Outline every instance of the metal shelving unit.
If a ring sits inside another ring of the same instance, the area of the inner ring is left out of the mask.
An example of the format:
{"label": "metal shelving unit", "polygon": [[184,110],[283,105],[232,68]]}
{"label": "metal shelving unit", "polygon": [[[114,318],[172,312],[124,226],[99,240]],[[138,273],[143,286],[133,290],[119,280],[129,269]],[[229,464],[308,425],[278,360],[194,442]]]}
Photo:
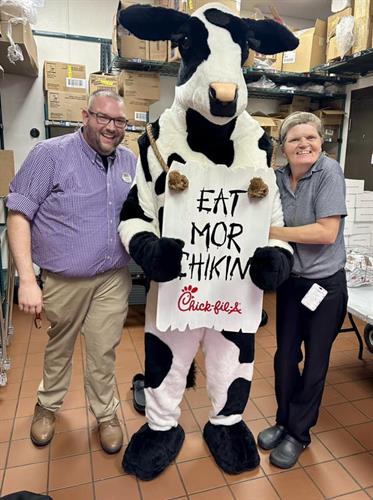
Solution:
{"label": "metal shelving unit", "polygon": [[351,75],[356,79],[357,76],[365,76],[369,73],[373,72],[373,48],[370,48],[352,55],[346,56],[339,60],[332,61],[324,65],[318,66],[315,70],[325,72],[328,74],[334,74],[334,76],[344,75],[351,76]]}
{"label": "metal shelving unit", "polygon": [[[281,72],[269,69],[243,68],[243,72],[247,83],[254,82],[265,76],[271,80],[277,85],[288,84],[301,85],[307,83],[323,84],[324,83],[334,83],[338,85],[344,85],[356,82],[357,77],[349,75],[333,75],[324,70],[313,71],[306,73]],[[179,69],[179,62],[170,62],[148,61],[137,59],[128,59],[115,56],[112,62],[111,69],[112,72],[118,72],[124,69],[136,71],[144,71],[155,72],[165,76],[177,76]],[[247,91],[250,97],[269,98],[276,98],[289,97],[293,95],[302,95],[317,99],[331,98],[336,99],[346,98],[343,93],[334,94],[329,92],[320,93],[298,89],[291,90],[255,88],[251,87]]]}

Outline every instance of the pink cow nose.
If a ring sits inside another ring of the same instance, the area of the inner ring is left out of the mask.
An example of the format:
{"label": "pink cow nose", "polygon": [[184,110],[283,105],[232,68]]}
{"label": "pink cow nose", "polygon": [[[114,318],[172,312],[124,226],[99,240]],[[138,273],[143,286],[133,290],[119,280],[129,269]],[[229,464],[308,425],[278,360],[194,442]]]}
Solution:
{"label": "pink cow nose", "polygon": [[237,85],[232,83],[214,82],[210,84],[210,93],[213,98],[221,102],[232,102],[236,99],[237,91]]}

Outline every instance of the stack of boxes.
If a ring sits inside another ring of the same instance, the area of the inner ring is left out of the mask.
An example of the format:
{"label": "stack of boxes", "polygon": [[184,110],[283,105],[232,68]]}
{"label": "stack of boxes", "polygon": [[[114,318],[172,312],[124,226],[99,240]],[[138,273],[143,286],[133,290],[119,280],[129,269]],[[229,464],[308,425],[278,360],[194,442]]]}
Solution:
{"label": "stack of boxes", "polygon": [[283,54],[282,71],[293,72],[308,72],[314,67],[325,63],[326,45],[326,37],[327,25],[325,21],[317,19],[314,27],[299,31],[295,31],[294,33],[299,39],[299,45],[295,50],[286,52]]}
{"label": "stack of boxes", "polygon": [[[112,46],[114,54],[124,58],[138,60],[147,60],[163,62],[167,61],[172,62],[180,60],[180,55],[177,47],[175,48],[171,47],[171,43],[166,41],[145,41],[137,38],[118,24],[118,12],[122,9],[134,4],[146,4],[156,6],[171,8],[190,14],[202,6],[213,0],[190,0],[186,1],[176,0],[120,0],[118,6],[117,12],[114,17],[113,24]],[[239,14],[240,10],[240,2],[237,0],[220,0],[219,3],[225,5],[233,11]],[[249,56],[244,66],[252,66],[254,59],[254,52],[250,51]]]}
{"label": "stack of boxes", "polygon": [[84,65],[59,62],[49,61],[45,61],[44,68],[44,90],[46,91],[47,107],[47,119],[54,121],[81,122],[82,118],[81,111],[87,104],[87,89],[86,70]]}
{"label": "stack of boxes", "polygon": [[345,227],[344,231],[346,247],[350,248],[357,247],[369,247],[373,246],[373,191],[364,191],[364,180],[354,179],[346,179],[346,202],[348,215],[345,221]]}
{"label": "stack of boxes", "polygon": [[[326,61],[328,62],[343,56],[344,55],[354,54],[372,47],[373,6],[373,0],[354,0],[353,6],[344,9],[334,14],[328,18],[327,39],[327,48]],[[336,28],[341,19],[346,16],[354,16],[354,23],[353,34],[354,40],[352,48],[347,54],[340,54],[336,45]]]}

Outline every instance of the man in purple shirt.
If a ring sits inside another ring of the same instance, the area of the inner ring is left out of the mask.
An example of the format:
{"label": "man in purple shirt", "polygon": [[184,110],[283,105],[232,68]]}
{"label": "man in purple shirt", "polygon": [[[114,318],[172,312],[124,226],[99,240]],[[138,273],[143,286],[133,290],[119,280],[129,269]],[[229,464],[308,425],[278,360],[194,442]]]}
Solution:
{"label": "man in purple shirt", "polygon": [[[122,205],[128,194],[134,177],[136,160],[133,153],[121,145],[127,124],[123,101],[117,94],[105,90],[95,92],[89,99],[88,107],[82,111],[83,127],[77,132],[41,142],[35,146],[12,181],[7,201],[9,242],[19,274],[19,308],[26,313],[39,314],[43,308],[51,325],[47,332],[49,337],[45,352],[43,377],[38,390],[38,397],[30,433],[32,441],[39,446],[47,445],[53,437],[55,424],[55,412],[61,407],[71,379],[74,345],[80,331],[84,335],[86,348],[86,365],[85,384],[90,407],[97,419],[102,448],[110,454],[120,450],[124,438],[115,412],[119,403],[114,394],[114,376],[115,348],[119,344],[127,313],[131,279],[127,266],[129,257],[120,241],[117,230]],[[38,287],[32,262],[42,269],[43,291]]]}

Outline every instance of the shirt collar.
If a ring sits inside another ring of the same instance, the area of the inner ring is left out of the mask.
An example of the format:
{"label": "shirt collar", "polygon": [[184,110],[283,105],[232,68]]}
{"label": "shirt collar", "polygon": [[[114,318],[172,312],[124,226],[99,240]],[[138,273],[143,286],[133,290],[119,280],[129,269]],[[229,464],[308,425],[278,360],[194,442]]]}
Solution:
{"label": "shirt collar", "polygon": [[[95,151],[87,142],[84,137],[83,132],[83,128],[82,126],[79,130],[79,137],[81,144],[82,149],[91,161],[97,163],[101,166],[102,164],[102,160],[100,154]],[[116,157],[116,150],[114,150],[108,157],[109,160],[114,161]]]}

